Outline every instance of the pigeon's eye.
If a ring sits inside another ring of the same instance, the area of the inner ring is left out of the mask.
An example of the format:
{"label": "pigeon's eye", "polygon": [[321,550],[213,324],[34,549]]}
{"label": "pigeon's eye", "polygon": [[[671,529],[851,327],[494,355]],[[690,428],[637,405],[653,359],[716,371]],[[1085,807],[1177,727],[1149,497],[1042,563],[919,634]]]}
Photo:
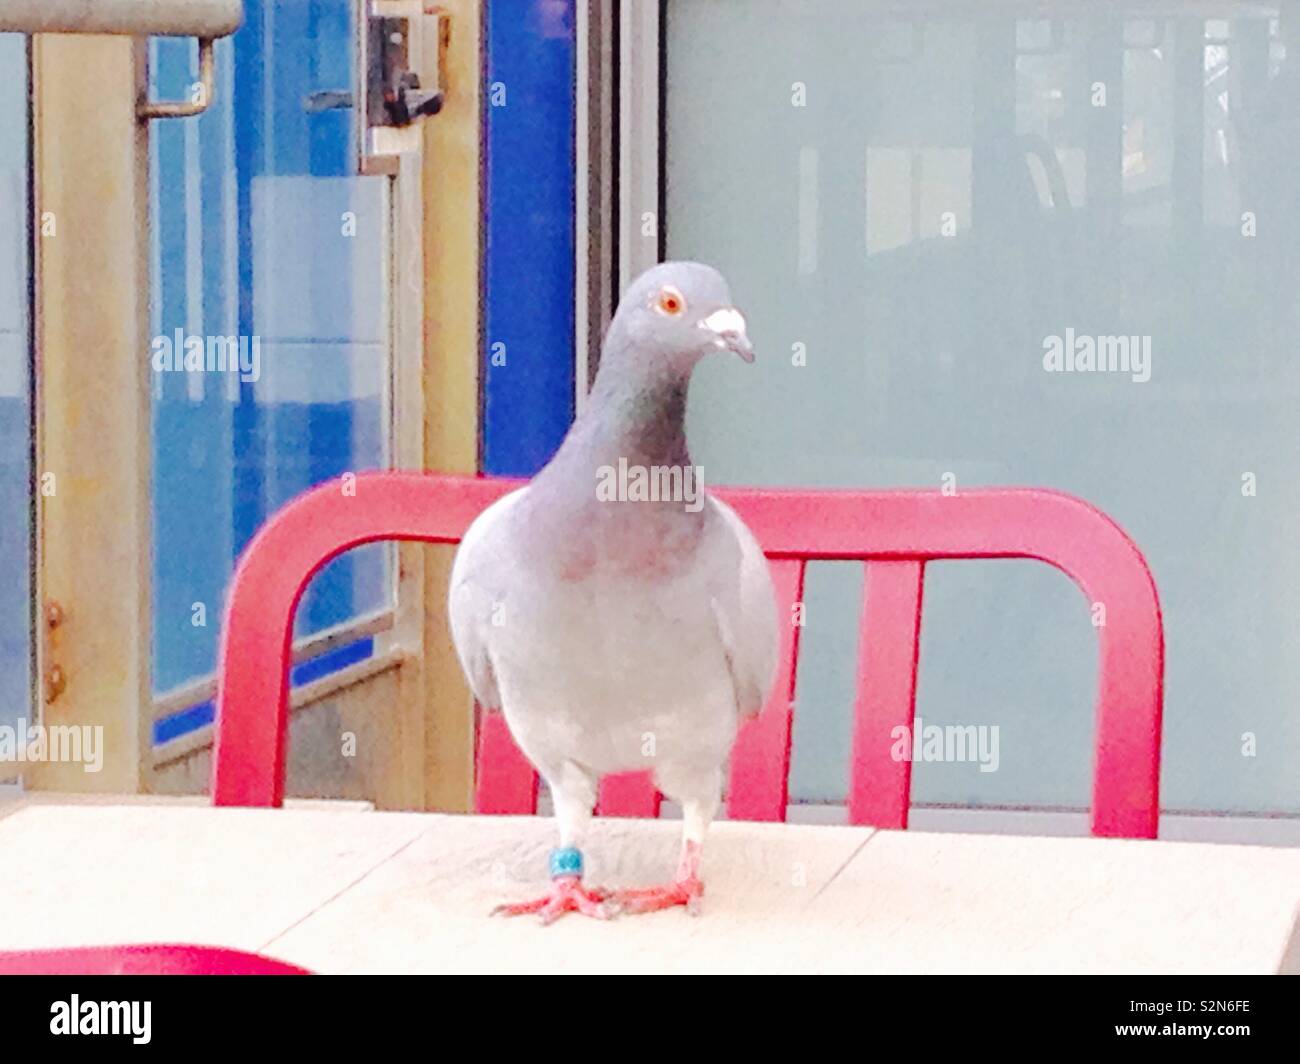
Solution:
{"label": "pigeon's eye", "polygon": [[677,316],[685,310],[685,300],[680,291],[671,286],[666,286],[659,291],[656,301],[656,309],[661,313],[671,316]]}

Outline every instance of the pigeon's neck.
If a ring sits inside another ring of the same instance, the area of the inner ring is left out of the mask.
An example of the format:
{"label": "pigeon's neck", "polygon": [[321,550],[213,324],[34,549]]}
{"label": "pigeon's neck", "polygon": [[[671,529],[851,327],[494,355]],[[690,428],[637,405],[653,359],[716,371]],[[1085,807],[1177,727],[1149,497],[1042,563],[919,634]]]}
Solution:
{"label": "pigeon's neck", "polygon": [[[598,376],[586,406],[552,461],[538,474],[528,492],[525,513],[530,547],[551,571],[570,581],[597,569],[636,576],[665,571],[665,566],[686,564],[701,535],[705,512],[685,498],[635,495],[636,487],[659,483],[664,468],[679,469],[682,489],[698,484],[688,452],[684,428],[688,378],[670,378],[668,374],[628,373],[624,368],[606,362]],[[611,485],[610,473],[616,471],[618,480]]]}
{"label": "pigeon's neck", "polygon": [[598,376],[582,418],[590,423],[585,426],[588,446],[595,452],[595,456],[612,464],[623,457],[629,464],[683,466],[691,465],[685,432],[685,423],[689,376],[667,375],[640,378],[621,374]]}

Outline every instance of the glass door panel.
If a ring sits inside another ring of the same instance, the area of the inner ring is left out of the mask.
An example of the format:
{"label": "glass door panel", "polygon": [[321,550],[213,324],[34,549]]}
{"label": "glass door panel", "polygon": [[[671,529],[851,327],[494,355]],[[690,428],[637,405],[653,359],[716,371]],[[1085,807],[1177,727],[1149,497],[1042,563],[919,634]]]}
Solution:
{"label": "glass door panel", "polygon": [[[313,107],[317,94],[351,89],[354,50],[351,0],[245,0],[245,23],[234,37],[217,43],[218,87],[214,107],[197,119],[157,122],[153,125],[154,327],[156,348],[175,350],[196,336],[208,358],[201,372],[154,369],[155,603],[155,689],[161,693],[213,672],[224,592],[237,556],[265,518],[306,488],[337,475],[390,464],[390,356],[386,305],[389,208],[385,177],[357,177],[350,110]],[[297,636],[312,635],[393,605],[392,545],[373,545],[339,558],[314,578],[297,613]],[[182,96],[195,79],[193,48],[189,42],[156,40],[151,45],[153,93],[160,98]],[[239,364],[212,369],[212,350],[237,350]],[[368,638],[342,653],[347,661],[370,653]]]}

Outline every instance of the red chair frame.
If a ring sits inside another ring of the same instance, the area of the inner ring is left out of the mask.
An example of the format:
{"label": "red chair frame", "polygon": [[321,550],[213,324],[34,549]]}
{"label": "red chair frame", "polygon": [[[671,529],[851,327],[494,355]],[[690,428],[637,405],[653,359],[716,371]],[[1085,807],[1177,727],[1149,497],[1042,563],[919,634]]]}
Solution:
{"label": "red chair frame", "polygon": [[0,976],[13,975],[308,975],[312,973],[306,969],[257,954],[217,947],[164,944],[150,944],[0,952]]}
{"label": "red chair frame", "polygon": [[[913,723],[924,566],[931,559],[1031,558],[1055,565],[1078,584],[1090,602],[1105,605],[1105,624],[1099,627],[1099,687],[1096,709],[1091,826],[1094,835],[1151,838],[1157,836],[1164,635],[1155,583],[1138,548],[1109,516],[1074,496],[1040,489],[982,489],[947,496],[937,491],[859,491],[720,489],[716,494],[733,506],[757,536],[770,560],[784,618],[801,596],[805,563],[814,560],[863,560],[866,566],[848,804],[851,823],[906,828],[912,763],[891,758],[892,728]],[[279,806],[283,799],[293,614],[309,578],[334,556],[362,544],[390,538],[455,544],[483,508],[522,482],[406,472],[376,472],[324,483],[291,501],[259,530],[242,555],[232,581],[222,636],[212,791],[217,805]],[[763,713],[741,730],[732,758],[727,815],[736,819],[784,820],[787,798],[792,704],[798,657],[798,626],[784,623],[779,680]],[[483,813],[536,812],[537,779],[496,712],[480,720],[477,749],[476,807]],[[605,778],[597,812],[618,815],[657,815],[659,800],[646,772]]]}

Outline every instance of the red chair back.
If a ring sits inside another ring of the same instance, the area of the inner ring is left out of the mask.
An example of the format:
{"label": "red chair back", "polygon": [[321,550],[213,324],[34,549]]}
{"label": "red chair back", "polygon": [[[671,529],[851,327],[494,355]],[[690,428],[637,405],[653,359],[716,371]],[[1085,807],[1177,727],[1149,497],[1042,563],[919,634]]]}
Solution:
{"label": "red chair back", "polygon": [[[1099,687],[1096,712],[1092,832],[1104,836],[1155,837],[1157,829],[1163,664],[1162,625],[1155,584],[1138,548],[1107,515],[1071,495],[1038,489],[985,489],[948,496],[936,491],[836,491],[724,489],[717,492],[750,526],[769,558],[784,619],[801,598],[805,565],[812,560],[861,560],[866,566],[851,757],[850,822],[895,828],[907,827],[911,762],[892,758],[893,728],[913,724],[924,567],[929,560],[1029,558],[1051,563],[1075,580],[1090,603],[1104,606],[1105,623],[1099,626]],[[383,538],[457,543],[479,512],[520,482],[414,473],[360,473],[346,495],[339,481],[318,485],[283,508],[253,537],[234,574],[222,637],[213,779],[213,801],[220,805],[276,806],[282,804],[293,610],[312,574],[342,551]],[[733,752],[727,808],[731,818],[784,821],[788,787],[792,703],[797,671],[799,625],[784,623],[778,681],[763,713],[742,729]],[[483,813],[535,813],[538,781],[496,712],[480,720],[477,748],[476,807]],[[605,778],[597,811],[609,815],[658,815],[659,798],[646,772]]]}
{"label": "red chair back", "polygon": [[0,976],[9,975],[307,975],[312,973],[306,969],[257,954],[217,947],[164,944],[150,944],[0,952]]}

